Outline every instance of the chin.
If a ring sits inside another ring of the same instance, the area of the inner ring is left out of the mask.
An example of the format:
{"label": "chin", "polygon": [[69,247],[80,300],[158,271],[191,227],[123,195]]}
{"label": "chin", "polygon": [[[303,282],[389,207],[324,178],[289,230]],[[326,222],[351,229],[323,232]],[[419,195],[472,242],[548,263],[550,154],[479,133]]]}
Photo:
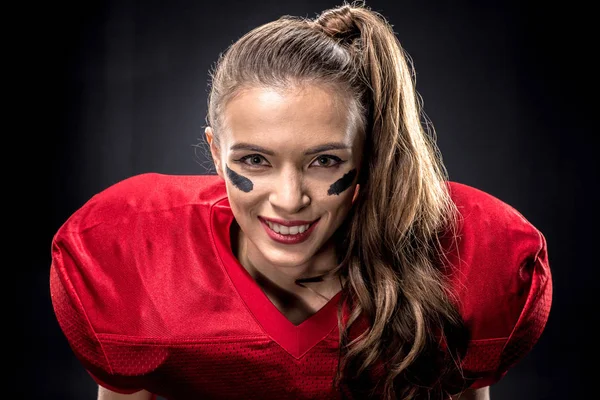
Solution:
{"label": "chin", "polygon": [[297,267],[308,262],[313,255],[312,253],[307,253],[306,250],[300,250],[292,251],[291,249],[287,250],[275,250],[271,249],[265,249],[266,251],[261,250],[264,258],[274,265],[283,268],[292,268]]}

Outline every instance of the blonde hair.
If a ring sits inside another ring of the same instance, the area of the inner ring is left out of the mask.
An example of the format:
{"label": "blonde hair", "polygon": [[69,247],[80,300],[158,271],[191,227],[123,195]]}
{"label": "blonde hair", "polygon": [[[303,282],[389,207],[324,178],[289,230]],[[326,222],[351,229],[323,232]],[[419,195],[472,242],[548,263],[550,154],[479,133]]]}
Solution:
{"label": "blonde hair", "polygon": [[[356,127],[365,136],[364,159],[358,180],[361,190],[352,210],[335,236],[341,258],[339,266],[330,273],[344,277],[343,300],[352,311],[345,326],[340,312],[338,316],[340,331],[340,363],[334,383],[354,396],[363,397],[374,395],[388,399],[436,398],[463,390],[466,384],[461,380],[460,362],[466,343],[466,332],[440,267],[444,261],[444,248],[440,242],[441,235],[456,230],[458,212],[449,194],[446,181],[447,175],[435,142],[435,133],[423,119],[421,100],[416,91],[412,64],[385,18],[359,3],[326,10],[314,19],[285,16],[254,29],[235,42],[220,57],[213,72],[207,121],[213,128],[215,142],[218,146],[219,132],[224,132],[223,109],[234,96],[249,87],[292,88],[307,84],[328,85],[351,98],[350,110],[355,118]],[[371,327],[363,334],[349,342],[349,329],[362,313],[368,318]],[[370,372],[378,363],[384,367],[385,374],[379,383],[372,381]]]}

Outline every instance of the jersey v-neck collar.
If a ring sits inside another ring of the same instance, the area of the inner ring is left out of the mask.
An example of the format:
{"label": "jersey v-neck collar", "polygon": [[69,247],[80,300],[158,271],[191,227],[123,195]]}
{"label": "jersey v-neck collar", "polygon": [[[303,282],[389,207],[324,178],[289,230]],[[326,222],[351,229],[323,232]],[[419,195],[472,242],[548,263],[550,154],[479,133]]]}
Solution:
{"label": "jersey v-neck collar", "polygon": [[211,208],[210,217],[211,238],[216,252],[232,281],[235,288],[251,313],[268,335],[286,351],[296,358],[300,358],[313,347],[326,338],[337,325],[337,311],[341,296],[341,291],[339,292],[315,313],[298,325],[295,325],[285,317],[271,301],[233,254],[230,236],[230,230],[234,218],[227,197],[216,202]]}

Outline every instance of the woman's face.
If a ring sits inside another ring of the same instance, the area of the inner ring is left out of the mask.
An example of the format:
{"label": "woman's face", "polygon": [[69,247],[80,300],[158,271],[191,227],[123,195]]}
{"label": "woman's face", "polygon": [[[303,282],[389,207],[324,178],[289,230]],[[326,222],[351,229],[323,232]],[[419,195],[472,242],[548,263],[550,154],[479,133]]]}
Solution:
{"label": "woman's face", "polygon": [[309,265],[332,246],[324,246],[348,214],[358,189],[356,182],[360,166],[363,143],[361,136],[356,132],[345,98],[330,89],[314,86],[308,86],[284,91],[268,88],[253,88],[242,91],[230,101],[224,111],[224,122],[228,132],[219,132],[219,148],[213,144],[211,127],[206,130],[207,137],[219,175],[225,179],[229,201],[235,218],[247,242],[248,250],[260,255],[263,261],[282,268]]}

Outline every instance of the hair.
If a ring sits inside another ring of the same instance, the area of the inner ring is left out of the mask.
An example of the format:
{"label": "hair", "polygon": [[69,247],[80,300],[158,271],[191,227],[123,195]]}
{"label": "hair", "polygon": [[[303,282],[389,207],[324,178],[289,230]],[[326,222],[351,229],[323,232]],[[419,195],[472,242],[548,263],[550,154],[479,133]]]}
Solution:
{"label": "hair", "polygon": [[[213,127],[215,145],[219,145],[219,132],[225,131],[223,111],[229,101],[247,88],[264,87],[294,90],[306,84],[326,85],[351,99],[348,106],[356,127],[365,139],[363,164],[358,178],[361,190],[348,216],[335,235],[340,264],[331,273],[343,278],[343,301],[352,312],[344,322],[342,307],[337,311],[340,331],[340,360],[334,382],[345,393],[362,398],[373,396],[387,399],[438,398],[459,392],[467,386],[460,367],[468,337],[444,270],[446,255],[442,239],[447,232],[452,239],[457,229],[459,214],[449,194],[446,171],[435,143],[435,132],[422,109],[422,100],[417,93],[412,62],[403,49],[386,19],[361,3],[345,4],[323,12],[313,19],[285,16],[251,30],[230,46],[220,57],[211,75],[207,122]],[[370,327],[350,342],[350,328],[362,314],[367,317]]]}

